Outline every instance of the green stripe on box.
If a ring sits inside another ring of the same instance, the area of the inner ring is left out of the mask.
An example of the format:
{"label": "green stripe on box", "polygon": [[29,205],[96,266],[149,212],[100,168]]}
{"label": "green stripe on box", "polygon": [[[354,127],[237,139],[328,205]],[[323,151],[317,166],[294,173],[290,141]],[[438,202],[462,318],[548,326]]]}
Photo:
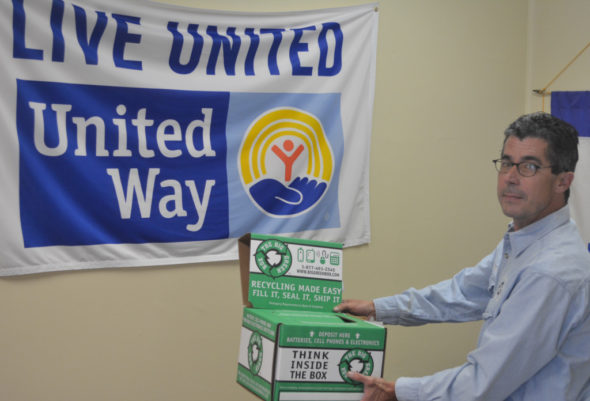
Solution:
{"label": "green stripe on box", "polygon": [[257,308],[269,309],[286,308],[328,312],[341,302],[341,282],[337,281],[321,280],[285,276],[274,278],[261,274],[250,274],[249,293],[249,301]]}
{"label": "green stripe on box", "polygon": [[300,238],[282,237],[273,235],[255,234],[251,234],[251,240],[259,240],[278,239],[286,243],[297,244],[336,249],[342,249],[343,245],[340,243],[321,241],[309,240]]}
{"label": "green stripe on box", "polygon": [[261,398],[266,401],[271,401],[271,385],[267,382],[258,376],[253,375],[244,367],[238,364],[237,382],[241,385],[247,388],[255,394]]}

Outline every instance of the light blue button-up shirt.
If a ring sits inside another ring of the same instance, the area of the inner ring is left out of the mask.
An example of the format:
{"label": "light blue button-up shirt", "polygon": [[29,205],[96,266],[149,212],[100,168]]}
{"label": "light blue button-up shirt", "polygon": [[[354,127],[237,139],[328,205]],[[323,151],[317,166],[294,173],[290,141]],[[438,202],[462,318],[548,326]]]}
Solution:
{"label": "light blue button-up shirt", "polygon": [[400,401],[429,400],[446,401],[495,400],[560,401],[590,400],[590,256],[569,214],[570,209],[566,206],[554,213],[518,231],[509,230],[493,252],[473,267],[464,269],[451,279],[420,290],[410,289],[399,295],[375,299],[377,319],[389,324],[416,325],[432,322],[458,322],[484,320],[476,349],[468,354],[466,364],[422,378],[399,378],[396,382],[396,395]]}

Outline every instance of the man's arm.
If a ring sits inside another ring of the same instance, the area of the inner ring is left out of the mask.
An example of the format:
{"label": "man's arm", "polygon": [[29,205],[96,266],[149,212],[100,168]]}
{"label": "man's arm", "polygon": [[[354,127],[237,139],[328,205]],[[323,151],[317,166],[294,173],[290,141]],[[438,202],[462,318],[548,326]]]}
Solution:
{"label": "man's arm", "polygon": [[[486,318],[478,347],[467,356],[467,361],[464,365],[436,373],[431,376],[419,378],[400,378],[396,380],[396,391],[398,399],[404,401],[413,400],[436,399],[442,401],[460,400],[465,401],[502,401],[528,382],[556,356],[567,330],[563,325],[571,300],[570,294],[552,278],[536,274],[521,277],[520,283],[513,288],[510,295],[505,301],[487,309],[485,313]],[[563,395],[555,397],[548,393],[558,390],[548,388],[542,391],[550,399],[562,399]],[[529,383],[531,387],[548,386],[543,381]]]}
{"label": "man's arm", "polygon": [[401,294],[388,297],[378,298],[373,301],[350,299],[345,300],[334,308],[334,312],[342,312],[369,318],[375,318],[389,324],[412,325],[417,325],[429,322],[456,321],[466,321],[479,320],[490,296],[488,288],[493,254],[485,258],[475,267],[467,268],[456,274],[453,278],[425,288],[420,290],[410,289]]}
{"label": "man's arm", "polygon": [[493,268],[496,252],[493,252],[480,261],[476,266],[463,269],[450,279],[418,290],[412,287],[400,294],[387,297],[377,298],[373,301],[376,319],[388,324],[411,326],[435,322],[462,322],[480,320],[490,298],[490,277],[496,275]]}

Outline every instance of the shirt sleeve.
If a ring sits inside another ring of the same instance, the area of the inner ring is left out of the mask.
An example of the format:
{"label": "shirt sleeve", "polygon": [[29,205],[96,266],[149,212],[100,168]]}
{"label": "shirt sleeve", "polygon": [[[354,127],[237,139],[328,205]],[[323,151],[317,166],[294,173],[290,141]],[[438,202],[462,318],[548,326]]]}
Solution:
{"label": "shirt sleeve", "polygon": [[490,273],[492,275],[494,252],[483,259],[475,266],[462,270],[451,279],[443,281],[437,284],[418,290],[411,288],[401,294],[375,299],[376,319],[385,323],[409,326],[425,324],[431,322],[460,322],[480,320],[490,297]]}
{"label": "shirt sleeve", "polygon": [[551,277],[533,273],[524,278],[516,285],[508,298],[498,306],[490,302],[491,307],[487,308],[484,314],[485,320],[478,347],[468,355],[466,363],[461,366],[439,372],[431,376],[419,378],[399,378],[396,382],[396,394],[400,401],[432,400],[443,401],[459,400],[466,401],[478,400],[499,401],[506,399],[555,357],[566,332],[568,310],[572,297],[564,286]]}

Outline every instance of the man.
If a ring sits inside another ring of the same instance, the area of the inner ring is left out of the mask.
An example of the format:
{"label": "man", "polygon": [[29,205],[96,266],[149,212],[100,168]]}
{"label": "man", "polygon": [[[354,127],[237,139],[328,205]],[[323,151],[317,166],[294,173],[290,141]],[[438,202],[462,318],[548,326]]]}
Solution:
{"label": "man", "polygon": [[421,378],[399,378],[396,382],[350,373],[352,379],[362,382],[365,388],[363,401],[409,400],[468,401],[524,400],[537,401],[590,400],[590,257],[569,214],[567,202],[577,160],[578,134],[572,126],[546,113],[535,113],[520,117],[506,129],[501,159],[493,161],[498,169],[497,194],[503,213],[512,219],[507,232],[495,250],[473,267],[462,270],[451,279],[420,290],[410,289],[401,294],[368,301],[346,300],[334,310],[364,316],[373,316],[387,324],[418,325],[430,322],[452,322],[484,320],[476,350],[469,353],[464,365]]}

